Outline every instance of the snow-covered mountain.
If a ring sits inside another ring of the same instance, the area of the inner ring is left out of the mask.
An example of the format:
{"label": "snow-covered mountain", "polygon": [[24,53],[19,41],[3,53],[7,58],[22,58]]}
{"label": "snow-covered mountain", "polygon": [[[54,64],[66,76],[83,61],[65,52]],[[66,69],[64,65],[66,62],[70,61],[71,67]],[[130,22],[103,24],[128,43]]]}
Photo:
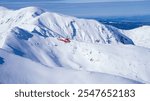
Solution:
{"label": "snow-covered mountain", "polygon": [[[105,25],[94,20],[81,19],[69,16],[48,12],[36,7],[27,7],[18,10],[10,10],[5,8],[0,8],[0,48],[4,49],[0,51],[1,62],[0,67],[6,67],[11,70],[7,72],[5,69],[1,69],[0,80],[3,80],[2,83],[13,83],[13,78],[9,78],[10,76],[7,76],[8,72],[10,72],[11,77],[18,77],[18,81],[15,81],[14,83],[65,83],[70,82],[73,83],[109,83],[108,81],[102,80],[103,78],[112,77],[114,81],[110,81],[110,83],[124,83],[129,81],[129,83],[136,83],[134,81],[137,81],[142,83],[150,83],[150,48],[144,48],[146,44],[139,44],[136,38],[130,37],[130,31],[124,31],[111,26]],[[28,79],[26,73],[35,73],[39,79],[40,78],[46,81],[38,81],[35,75],[32,82],[32,79]],[[64,75],[64,82],[63,79],[59,81],[54,80],[61,75],[57,73],[61,72]],[[69,74],[72,78],[78,77],[75,82],[69,80],[67,77]],[[21,64],[26,64],[22,67],[24,75],[21,76],[22,78],[20,78],[18,76],[22,74],[22,71],[19,67]],[[12,81],[7,80],[1,78],[12,79]],[[19,80],[25,77],[27,80]],[[11,69],[9,66],[13,66],[14,70]],[[54,78],[49,78],[49,76],[54,76]],[[87,75],[89,79],[85,80]],[[21,71],[19,74],[16,70]],[[144,41],[141,39],[141,42],[144,43]],[[117,80],[114,75],[117,76]],[[92,71],[93,75],[90,74]],[[3,63],[3,61],[8,60]],[[49,75],[49,73],[54,75]],[[132,79],[133,81],[127,79]],[[67,40],[67,42],[63,42]],[[16,63],[20,63],[18,65]],[[31,69],[33,65],[33,69]],[[13,76],[13,74],[17,74]],[[102,77],[99,76],[103,75]],[[8,56],[11,55],[11,57]],[[37,67],[37,69],[34,68]],[[53,67],[54,69],[51,69]],[[49,68],[50,70],[47,70]]]}
{"label": "snow-covered mountain", "polygon": [[6,34],[14,30],[14,28],[18,30],[18,31],[23,30],[27,31],[31,33],[36,33],[40,35],[40,36],[44,38],[51,37],[67,37],[74,40],[87,42],[98,43],[107,43],[105,44],[114,43],[133,44],[133,42],[129,38],[122,34],[121,34],[119,30],[113,27],[104,25],[94,20],[90,20],[80,19],[73,17],[63,15],[54,13],[47,12],[42,10],[38,8],[32,7],[29,7],[14,11],[2,9],[2,14],[0,14],[0,29],[2,29],[0,32],[1,33]]}
{"label": "snow-covered mountain", "polygon": [[140,46],[141,46],[145,47],[150,48],[150,26],[144,26],[130,30],[124,31],[122,32],[126,34],[125,35],[132,39],[132,41],[133,41],[135,45]]}

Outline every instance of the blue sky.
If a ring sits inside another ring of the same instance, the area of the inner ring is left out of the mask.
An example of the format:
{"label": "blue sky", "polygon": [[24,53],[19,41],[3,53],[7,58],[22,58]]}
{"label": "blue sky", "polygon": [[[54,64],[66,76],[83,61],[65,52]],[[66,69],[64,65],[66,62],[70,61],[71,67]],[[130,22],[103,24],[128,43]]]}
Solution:
{"label": "blue sky", "polygon": [[2,6],[13,9],[16,9],[29,6],[35,6],[43,8],[53,12],[63,13],[64,14],[81,17],[89,17],[106,16],[125,16],[150,15],[150,1],[148,0],[0,0],[0,6]]}
{"label": "blue sky", "polygon": [[145,0],[0,0],[2,2],[48,2],[55,3],[53,2],[58,3],[81,3],[94,2],[116,2],[129,1],[147,1]]}

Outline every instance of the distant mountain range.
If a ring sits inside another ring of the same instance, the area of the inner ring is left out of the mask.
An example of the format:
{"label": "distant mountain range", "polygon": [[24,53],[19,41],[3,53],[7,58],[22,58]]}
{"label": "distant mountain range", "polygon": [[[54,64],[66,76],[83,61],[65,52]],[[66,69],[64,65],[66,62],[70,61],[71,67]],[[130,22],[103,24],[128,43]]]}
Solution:
{"label": "distant mountain range", "polygon": [[131,17],[126,16],[118,17],[120,16],[116,17],[90,17],[86,19],[94,19],[102,23],[109,25],[111,25],[118,28],[122,29],[126,29],[127,30],[132,29],[143,26],[148,25],[150,25],[150,18],[149,20],[150,16],[150,15],[147,15],[143,16],[129,16]]}

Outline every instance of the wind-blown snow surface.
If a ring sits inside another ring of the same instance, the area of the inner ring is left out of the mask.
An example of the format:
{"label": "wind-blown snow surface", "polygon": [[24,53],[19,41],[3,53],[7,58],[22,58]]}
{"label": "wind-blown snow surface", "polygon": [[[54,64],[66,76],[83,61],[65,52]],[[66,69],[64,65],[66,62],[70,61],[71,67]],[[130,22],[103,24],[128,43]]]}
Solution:
{"label": "wind-blown snow surface", "polygon": [[[11,54],[15,54],[8,60],[13,62],[5,63],[11,65],[16,61],[18,64],[16,57],[15,55],[19,55],[21,59],[19,63],[24,64],[24,60],[28,64],[23,67],[22,66],[19,68],[24,68],[24,75],[21,76],[22,78],[20,78],[17,76],[21,75],[14,70],[22,71],[18,69],[20,65],[15,64],[12,68],[15,70],[10,69],[11,75],[13,77],[18,77],[18,82],[17,81],[13,82],[13,78],[9,78],[10,76],[6,76],[8,71],[2,69],[2,74],[6,75],[0,75],[0,78],[8,77],[6,81],[5,80],[1,83],[62,83],[68,82],[75,83],[118,83],[122,82],[135,83],[134,80],[143,83],[150,83],[150,48],[139,47],[134,45],[135,43],[137,46],[137,39],[133,40],[127,33],[127,31],[123,31],[113,27],[104,25],[96,21],[92,20],[79,19],[77,18],[54,13],[48,12],[38,8],[32,7],[28,7],[16,11],[10,10],[4,8],[0,10],[1,11],[0,16],[0,48],[7,50]],[[39,76],[34,76],[33,80],[26,78],[26,77],[29,70],[31,74],[35,72]],[[61,38],[68,38],[72,41],[69,43],[65,43],[59,40]],[[1,57],[1,63],[0,67],[7,67],[3,62],[6,58]],[[73,78],[77,77],[76,81],[68,81],[71,80],[67,78],[67,76],[73,74],[71,77]],[[109,82],[102,79],[114,77],[114,81]],[[55,79],[61,75],[61,72],[64,77],[60,81]],[[120,76],[128,79],[132,79],[134,81],[124,79],[119,77],[115,78],[113,75]],[[45,67],[47,67],[48,71],[45,76]],[[89,73],[95,71],[94,76]],[[19,80],[23,78],[24,77],[27,79],[24,80]],[[2,52],[1,55],[5,54],[5,52]],[[54,74],[54,78],[48,76],[53,76]],[[40,78],[41,76],[41,82],[38,78]],[[75,76],[79,74],[81,76]],[[104,75],[101,78],[100,75]],[[53,67],[56,69],[51,69]],[[13,74],[18,74],[13,76]],[[37,70],[34,68],[37,67]],[[44,81],[42,81],[44,77]],[[12,80],[12,82],[8,82]],[[107,74],[100,74],[105,73]]]}
{"label": "wind-blown snow surface", "polygon": [[127,79],[117,76],[101,73],[90,72],[82,71],[71,70],[63,68],[57,68],[47,67],[38,63],[32,61],[28,59],[23,58],[9,53],[3,50],[0,50],[0,60],[2,57],[4,61],[1,65],[0,63],[0,83],[141,83],[131,80]]}

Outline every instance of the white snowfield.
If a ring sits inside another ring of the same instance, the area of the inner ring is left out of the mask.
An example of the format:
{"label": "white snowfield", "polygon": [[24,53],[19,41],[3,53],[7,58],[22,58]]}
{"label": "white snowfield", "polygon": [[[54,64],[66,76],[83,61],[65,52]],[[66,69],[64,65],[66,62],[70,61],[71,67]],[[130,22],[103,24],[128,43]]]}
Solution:
{"label": "white snowfield", "polygon": [[4,50],[0,50],[0,57],[4,59],[4,63],[3,64],[0,68],[0,83],[16,83],[14,84],[21,83],[43,83],[111,83],[116,83],[120,84],[121,83],[128,84],[137,83],[141,83],[136,81],[113,75],[101,73],[91,72],[84,71],[80,71],[62,68],[60,67],[47,67],[38,63],[34,62],[31,60],[24,58],[11,54]]}
{"label": "white snowfield", "polygon": [[125,34],[126,35],[130,38],[131,38],[135,45],[145,47],[150,48],[150,26],[144,26],[131,30],[123,31]]}
{"label": "white snowfield", "polygon": [[[150,39],[149,34],[150,29],[148,26],[135,29],[131,30],[121,30],[111,26],[105,25],[94,20],[80,19],[55,13],[47,12],[41,9],[34,7],[30,7],[24,8],[17,10],[11,10],[1,7],[0,10],[0,52],[0,83],[150,83],[150,43],[148,40]],[[67,39],[69,39],[69,42],[62,42]]]}

